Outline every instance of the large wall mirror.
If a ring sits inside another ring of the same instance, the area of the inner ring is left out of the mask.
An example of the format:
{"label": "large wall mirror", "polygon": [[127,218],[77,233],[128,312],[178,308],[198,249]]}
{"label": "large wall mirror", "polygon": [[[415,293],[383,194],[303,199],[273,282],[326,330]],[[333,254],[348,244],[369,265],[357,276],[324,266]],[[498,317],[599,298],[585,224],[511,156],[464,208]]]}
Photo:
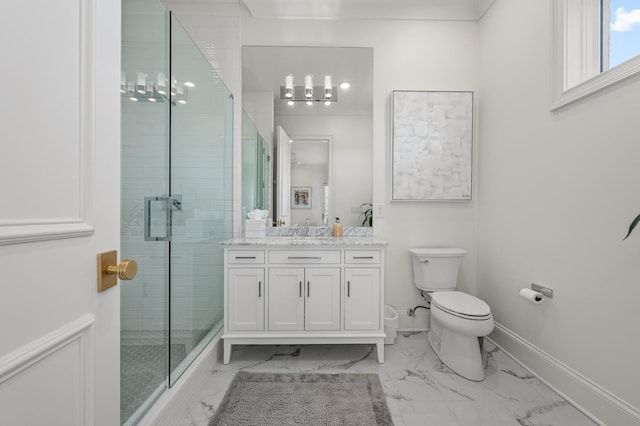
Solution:
{"label": "large wall mirror", "polygon": [[[309,224],[315,226],[330,225],[337,216],[345,226],[363,226],[365,205],[372,202],[372,129],[373,53],[372,48],[326,47],[244,46],[243,51],[243,109],[264,139],[269,150],[272,186],[269,208],[275,221],[291,226]],[[309,86],[308,74],[312,76],[311,85],[313,94],[310,102],[305,96],[305,84]],[[286,97],[288,84],[291,88],[292,97]],[[252,176],[255,172],[243,171],[243,176]],[[340,83],[349,83],[349,88],[342,88]],[[243,210],[250,210],[252,206],[243,206]],[[327,96],[327,87],[331,96]]]}

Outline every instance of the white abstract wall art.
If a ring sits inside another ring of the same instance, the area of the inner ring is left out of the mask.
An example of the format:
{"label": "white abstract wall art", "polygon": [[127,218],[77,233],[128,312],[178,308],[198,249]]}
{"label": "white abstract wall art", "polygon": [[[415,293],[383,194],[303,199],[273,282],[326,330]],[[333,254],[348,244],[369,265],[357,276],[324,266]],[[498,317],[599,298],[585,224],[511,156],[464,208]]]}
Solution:
{"label": "white abstract wall art", "polygon": [[393,91],[392,180],[392,201],[428,201],[471,200],[472,196],[473,101],[473,91]]}

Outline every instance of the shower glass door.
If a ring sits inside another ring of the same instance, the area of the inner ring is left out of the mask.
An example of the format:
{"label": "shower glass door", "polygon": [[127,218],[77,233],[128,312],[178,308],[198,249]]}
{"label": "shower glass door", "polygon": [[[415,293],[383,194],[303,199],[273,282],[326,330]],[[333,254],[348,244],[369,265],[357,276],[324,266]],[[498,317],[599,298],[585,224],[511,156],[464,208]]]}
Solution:
{"label": "shower glass door", "polygon": [[170,193],[180,198],[180,208],[174,208],[170,248],[169,337],[171,353],[170,362],[170,385],[175,382],[201,350],[221,328],[223,323],[223,251],[219,242],[231,238],[232,222],[232,126],[233,99],[228,89],[172,13],[170,23],[171,41],[170,73],[175,80],[176,102],[171,105],[170,128]]}
{"label": "shower glass door", "polygon": [[138,273],[134,280],[121,282],[121,424],[136,424],[165,390],[173,384],[223,326],[223,252],[219,242],[232,237],[232,147],[233,99],[228,89],[173,15],[167,13],[158,0],[123,1],[122,40],[122,109],[121,258],[132,258],[138,261]]}
{"label": "shower glass door", "polygon": [[[121,424],[135,424],[166,388],[169,365],[169,319],[168,315],[169,275],[169,243],[165,241],[151,241],[144,235],[149,232],[158,233],[164,226],[166,214],[162,214],[162,202],[145,199],[151,195],[169,195],[169,102],[160,94],[154,97],[146,92],[146,82],[157,85],[158,77],[162,82],[169,74],[168,27],[166,11],[157,0],[122,1],[121,155],[121,240],[120,257],[135,259],[138,263],[138,273],[133,280],[120,282],[121,306],[121,346],[120,350],[121,376]],[[153,214],[151,221],[148,214]]]}

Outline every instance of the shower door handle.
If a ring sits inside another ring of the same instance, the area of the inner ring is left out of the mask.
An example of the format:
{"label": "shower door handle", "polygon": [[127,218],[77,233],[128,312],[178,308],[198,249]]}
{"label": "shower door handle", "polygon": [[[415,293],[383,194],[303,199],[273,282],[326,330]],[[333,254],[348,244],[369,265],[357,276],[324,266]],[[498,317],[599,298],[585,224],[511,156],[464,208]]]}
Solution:
{"label": "shower door handle", "polygon": [[[172,233],[172,212],[175,210],[182,210],[182,196],[178,194],[171,196],[160,196],[144,197],[144,241],[171,241]],[[162,202],[162,207],[161,208],[165,213],[158,226],[162,232],[152,233],[152,202]]]}

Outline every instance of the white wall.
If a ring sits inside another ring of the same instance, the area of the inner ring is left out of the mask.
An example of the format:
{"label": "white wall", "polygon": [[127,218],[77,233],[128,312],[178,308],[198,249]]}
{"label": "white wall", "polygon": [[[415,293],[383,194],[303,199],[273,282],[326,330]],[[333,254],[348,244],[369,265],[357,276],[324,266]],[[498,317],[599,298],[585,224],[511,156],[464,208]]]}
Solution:
{"label": "white wall", "polygon": [[[374,51],[373,164],[372,182],[374,203],[383,205],[384,218],[374,218],[375,235],[388,241],[385,302],[401,309],[402,315],[406,309],[422,303],[418,293],[412,282],[411,266],[407,249],[416,246],[458,246],[468,251],[461,268],[459,287],[475,294],[476,242],[476,202],[454,203],[390,203],[389,179],[390,145],[390,98],[392,90],[476,90],[478,81],[479,45],[478,23],[471,22],[372,21],[366,20],[328,21],[324,20],[255,20],[243,13],[241,25],[243,45],[287,45],[372,47]],[[403,315],[401,327],[426,326],[426,319],[421,323],[412,323]]]}
{"label": "white wall", "polygon": [[[638,195],[640,144],[637,125],[640,108],[640,81],[636,78],[555,112],[550,112],[552,83],[551,24],[551,2],[520,2],[497,0],[481,22],[481,88],[478,108],[480,113],[478,252],[478,294],[491,305],[496,321],[505,329],[498,329],[492,336],[582,406],[608,424],[625,425],[640,424],[639,360],[640,288],[640,233],[621,241],[632,218],[640,212],[640,199]],[[533,282],[552,287],[555,297],[538,307],[518,298],[518,290]],[[635,414],[634,420],[597,396],[605,395],[618,405]]]}

